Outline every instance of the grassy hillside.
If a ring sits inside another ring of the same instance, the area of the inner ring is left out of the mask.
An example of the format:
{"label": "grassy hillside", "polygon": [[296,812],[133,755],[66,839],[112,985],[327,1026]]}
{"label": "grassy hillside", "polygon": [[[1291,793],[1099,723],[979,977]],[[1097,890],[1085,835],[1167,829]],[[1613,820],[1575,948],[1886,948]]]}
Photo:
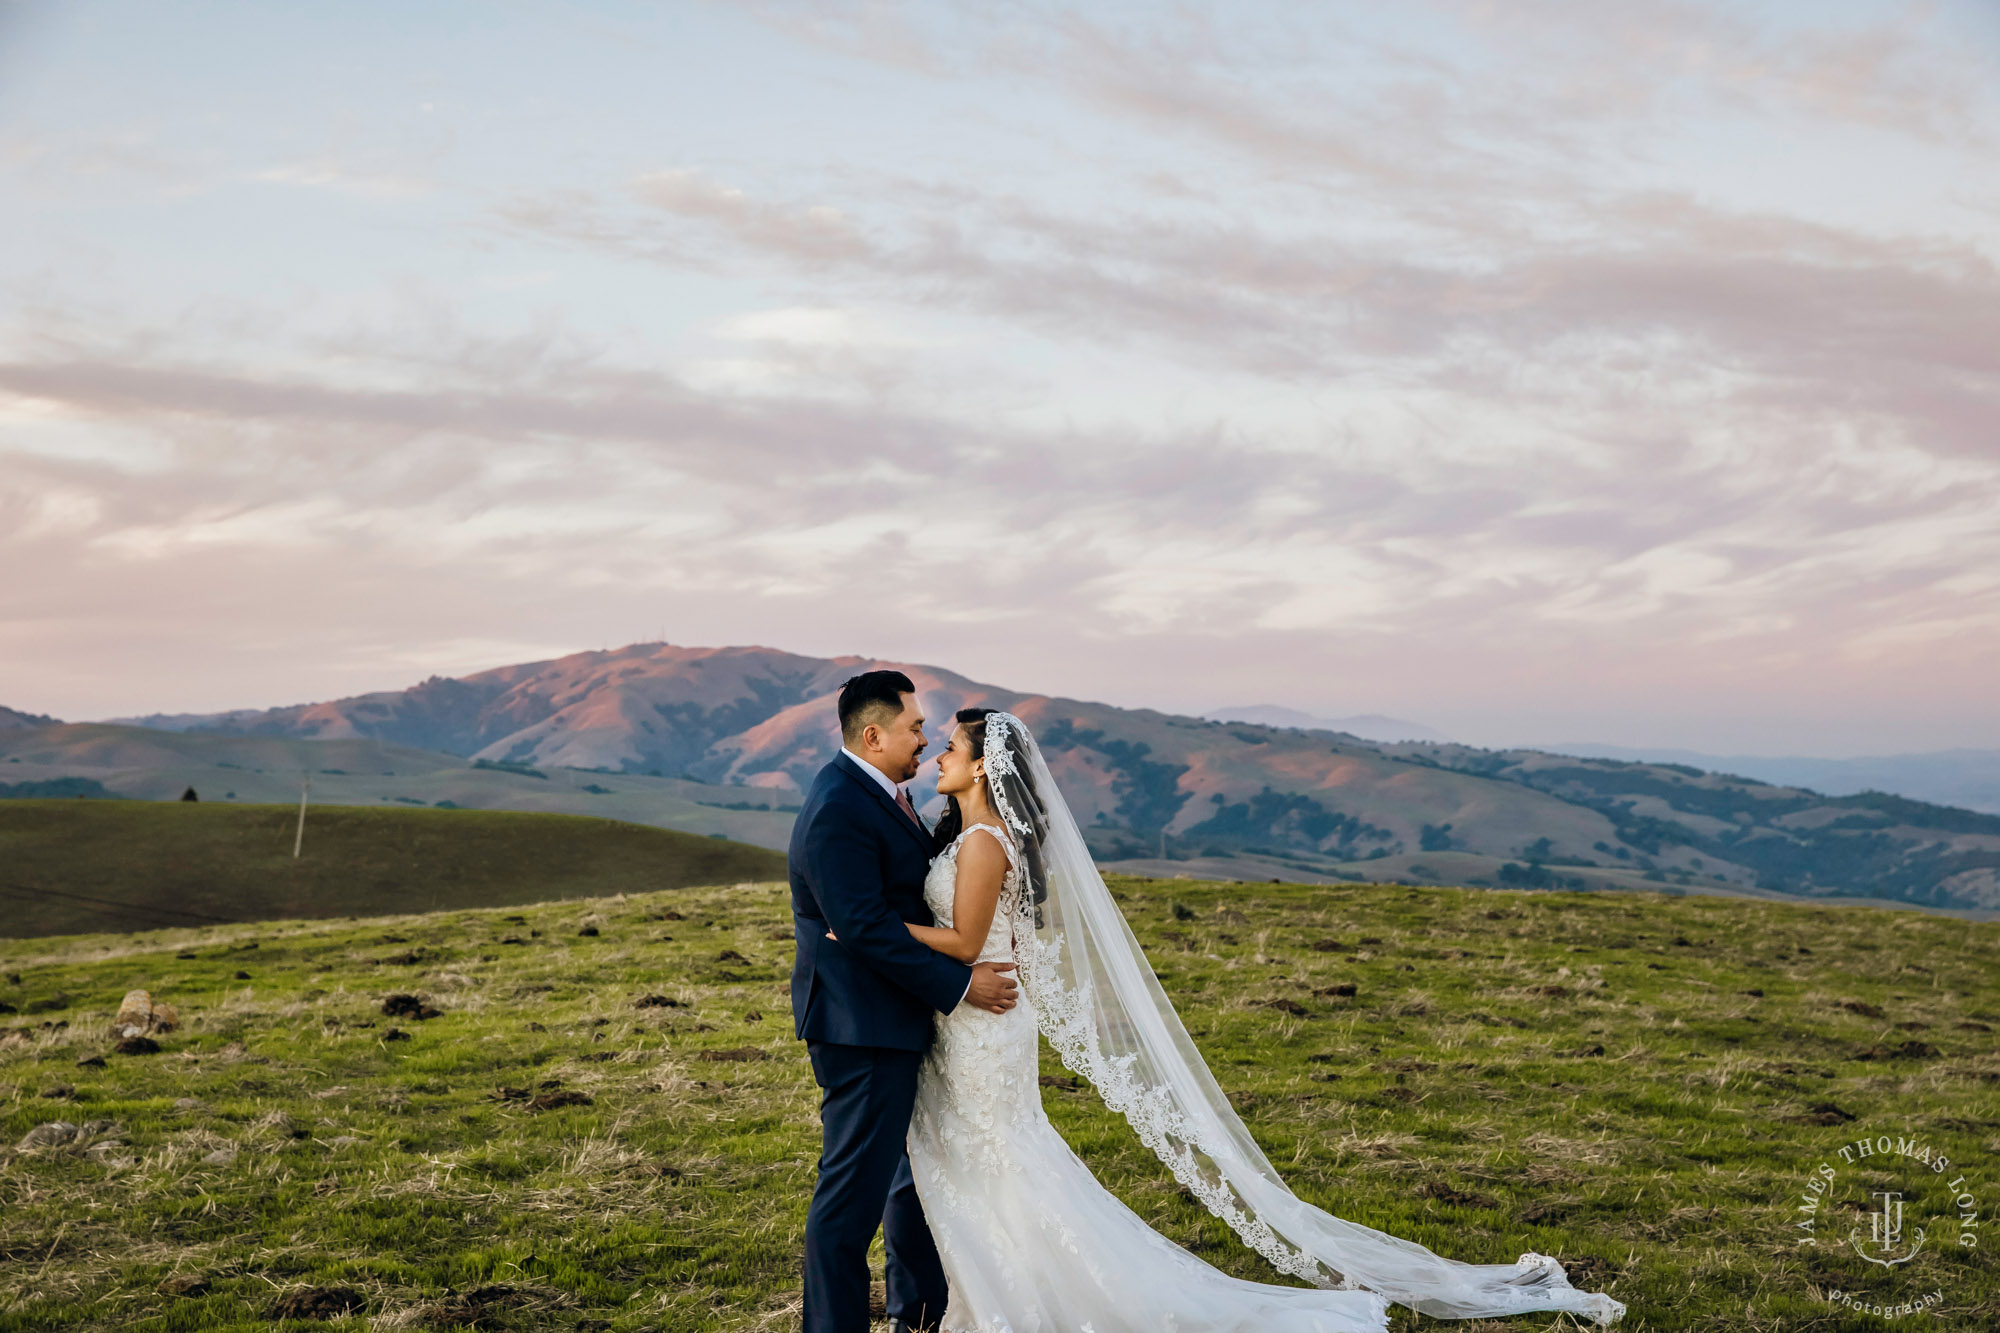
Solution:
{"label": "grassy hillside", "polygon": [[[817,1147],[814,1089],[783,998],[791,930],[777,884],[359,921],[284,922],[0,944],[0,1090],[0,1329],[261,1330],[283,1310],[351,1308],[346,1330],[448,1327],[745,1333],[794,1327],[802,1226]],[[1884,1172],[1850,1173],[1815,1250],[1795,1246],[1792,1209],[1807,1173],[1851,1139],[1881,1131],[1920,1139],[1964,1166],[1990,1218],[2000,1153],[2000,928],[1923,915],[1686,897],[1117,880],[1113,887],[1222,1082],[1294,1189],[1323,1207],[1471,1261],[1510,1262],[1526,1248],[1561,1256],[1577,1282],[1625,1300],[1630,1331],[1877,1330],[1880,1320],[1829,1308],[1816,1292],[1943,1291],[1930,1328],[1983,1331],[2000,1325],[2000,1277],[1987,1250],[1960,1250],[1942,1186],[1919,1179],[1906,1215],[1938,1241],[1896,1273],[1869,1267],[1830,1238],[1866,1221],[1866,1191],[1902,1181]],[[1048,1064],[1044,1102],[1080,1153],[1140,1215],[1230,1273],[1280,1280],[1185,1197],[1123,1124]],[[121,994],[139,985],[178,1005],[185,1023],[154,1054],[116,1054],[103,1032]],[[109,1122],[84,1149],[12,1149],[42,1121]],[[1443,1324],[1396,1312],[1395,1325],[1488,1333],[1570,1326],[1554,1317]],[[440,1015],[421,1021],[382,1012],[391,994],[417,995]]]}
{"label": "grassy hillside", "polygon": [[611,892],[638,892],[783,875],[783,856],[761,848],[604,819],[485,811],[319,807],[309,810],[303,857],[292,859],[297,807],[72,800],[0,801],[0,936],[28,937],[96,929],[351,915],[525,903]]}
{"label": "grassy hillside", "polygon": [[0,730],[0,797],[9,786],[81,780],[97,783],[113,795],[146,800],[174,800],[192,786],[205,802],[296,803],[302,777],[311,776],[315,804],[433,806],[446,801],[465,808],[583,814],[647,824],[782,849],[788,836],[797,793],[772,794],[742,787],[727,788],[642,773],[609,774],[553,767],[481,765],[462,757],[366,739],[323,740],[160,731],[112,724],[83,723]]}

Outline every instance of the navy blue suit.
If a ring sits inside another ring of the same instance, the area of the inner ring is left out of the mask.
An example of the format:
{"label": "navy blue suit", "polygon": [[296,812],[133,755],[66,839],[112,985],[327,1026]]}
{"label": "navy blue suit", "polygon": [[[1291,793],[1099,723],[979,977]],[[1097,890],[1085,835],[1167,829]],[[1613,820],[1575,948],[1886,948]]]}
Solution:
{"label": "navy blue suit", "polygon": [[931,1043],[934,1012],[951,1012],[966,992],[972,969],[915,941],[904,923],[935,924],[921,893],[930,858],[930,838],[855,761],[839,755],[819,772],[798,814],[788,854],[797,954],[791,985],[796,1035],[805,1041],[822,1098],[823,1147],[806,1231],[804,1333],[865,1333],[869,1323],[867,1250],[879,1225],[888,1251],[888,1313],[917,1327],[929,1327],[943,1315],[946,1282],[912,1182],[905,1147],[921,1058]]}

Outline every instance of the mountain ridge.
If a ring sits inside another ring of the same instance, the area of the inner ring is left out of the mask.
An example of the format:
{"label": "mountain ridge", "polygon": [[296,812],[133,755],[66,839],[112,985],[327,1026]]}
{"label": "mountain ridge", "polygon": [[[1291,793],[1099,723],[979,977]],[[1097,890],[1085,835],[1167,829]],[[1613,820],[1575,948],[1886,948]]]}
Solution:
{"label": "mountain ridge", "polygon": [[815,658],[757,646],[694,648],[658,643],[569,655],[340,700],[173,719],[181,731],[413,746],[486,763],[657,777],[782,795],[802,788],[839,747],[832,703],[842,681],[861,669],[896,665],[914,679],[937,740],[951,711],[970,705],[1009,707],[1030,723],[1099,860],[1165,869],[1178,861],[1240,865],[1242,878],[1294,875],[1502,885],[1627,888],[1673,885],[1818,897],[1876,897],[1943,907],[2000,908],[2000,818],[1892,797],[1834,796],[1682,767],[1418,741],[1383,742],[1317,731],[1197,718],[1009,690],[938,667],[857,656]]}
{"label": "mountain ridge", "polygon": [[1335,718],[1320,717],[1300,710],[1277,705],[1261,704],[1217,709],[1201,715],[1208,719],[1225,722],[1244,722],[1286,729],[1317,730],[1349,735],[1365,740],[1391,742],[1418,740],[1449,743],[1451,738],[1433,728],[1404,719],[1378,714],[1364,714]]}

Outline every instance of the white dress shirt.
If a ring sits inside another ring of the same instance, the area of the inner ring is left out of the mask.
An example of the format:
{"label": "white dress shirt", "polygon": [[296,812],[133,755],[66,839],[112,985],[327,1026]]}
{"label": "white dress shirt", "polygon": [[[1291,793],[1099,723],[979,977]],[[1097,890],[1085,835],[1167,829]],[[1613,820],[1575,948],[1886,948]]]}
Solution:
{"label": "white dress shirt", "polygon": [[895,803],[899,799],[900,786],[892,781],[876,767],[866,761],[849,749],[843,746],[840,753],[853,762],[862,772],[875,781]]}
{"label": "white dress shirt", "polygon": [[[844,745],[840,753],[848,759],[865,774],[874,780],[884,791],[893,803],[899,803],[901,788],[873,765],[864,760]],[[961,1004],[970,988],[969,980],[966,991],[961,996]],[[913,799],[910,805],[914,808]]]}

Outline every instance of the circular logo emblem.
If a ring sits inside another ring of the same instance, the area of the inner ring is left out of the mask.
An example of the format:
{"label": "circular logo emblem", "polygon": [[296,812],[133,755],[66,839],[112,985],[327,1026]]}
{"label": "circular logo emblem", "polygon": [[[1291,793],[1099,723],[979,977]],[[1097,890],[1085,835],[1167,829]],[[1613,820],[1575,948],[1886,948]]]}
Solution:
{"label": "circular logo emblem", "polygon": [[1844,1143],[1821,1160],[1802,1180],[1791,1212],[1796,1245],[1817,1252],[1812,1269],[1813,1295],[1823,1302],[1887,1319],[1929,1314],[1945,1300],[1944,1281],[1958,1254],[1939,1263],[1940,1252],[1961,1254],[1978,1249],[1982,1219],[1978,1187],[1973,1177],[1922,1139],[1905,1134],[1873,1134]]}

